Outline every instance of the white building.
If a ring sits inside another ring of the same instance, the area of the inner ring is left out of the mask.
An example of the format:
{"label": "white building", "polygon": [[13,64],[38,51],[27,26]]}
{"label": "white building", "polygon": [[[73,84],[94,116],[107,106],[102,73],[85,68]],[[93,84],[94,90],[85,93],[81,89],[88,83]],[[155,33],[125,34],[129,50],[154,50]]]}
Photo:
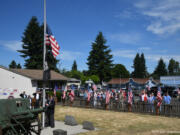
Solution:
{"label": "white building", "polygon": [[161,76],[160,79],[160,81],[163,85],[168,86],[176,87],[180,87],[180,76]]}
{"label": "white building", "polygon": [[[0,66],[0,98],[8,98],[9,96],[18,97],[19,97],[20,93],[21,93],[24,91],[25,91],[27,95],[31,95],[31,97],[33,93],[35,93],[38,88],[42,88],[43,80],[43,71],[41,70],[22,69],[10,69]],[[48,82],[46,86],[47,87],[54,88],[55,85],[59,85],[57,86],[60,87],[65,84],[66,84],[68,78],[54,71],[51,71],[50,74],[51,74],[51,78]]]}
{"label": "white building", "polygon": [[67,82],[67,86],[70,86],[71,88],[72,84],[75,88],[75,89],[79,89],[81,85],[81,80],[79,80],[75,78],[69,78]]}

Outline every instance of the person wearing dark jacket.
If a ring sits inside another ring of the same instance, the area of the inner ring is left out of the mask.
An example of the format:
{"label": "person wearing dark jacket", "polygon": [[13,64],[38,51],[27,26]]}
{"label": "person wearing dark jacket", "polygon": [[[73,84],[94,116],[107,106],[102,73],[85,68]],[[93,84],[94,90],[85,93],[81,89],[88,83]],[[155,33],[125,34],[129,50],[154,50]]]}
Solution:
{"label": "person wearing dark jacket", "polygon": [[51,128],[54,128],[55,126],[54,121],[54,117],[55,105],[55,101],[53,96],[50,96],[50,98],[46,105],[47,107],[47,117],[48,121],[47,126],[51,126]]}

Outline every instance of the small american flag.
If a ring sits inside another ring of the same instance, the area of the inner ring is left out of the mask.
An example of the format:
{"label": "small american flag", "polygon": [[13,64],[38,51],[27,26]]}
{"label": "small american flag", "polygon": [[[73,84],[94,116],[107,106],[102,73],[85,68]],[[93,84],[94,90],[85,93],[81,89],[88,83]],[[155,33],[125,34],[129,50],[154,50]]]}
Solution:
{"label": "small american flag", "polygon": [[128,103],[131,104],[132,104],[132,100],[133,96],[131,87],[129,85],[128,94]]}
{"label": "small american flag", "polygon": [[94,83],[93,85],[93,90],[96,91],[97,89],[97,87]]}
{"label": "small american flag", "polygon": [[87,101],[90,101],[91,95],[91,94],[88,90],[87,92]]}
{"label": "small american flag", "polygon": [[56,96],[56,91],[58,90],[58,86],[56,85],[55,84],[54,93],[55,98]]}
{"label": "small american flag", "polygon": [[109,104],[111,95],[108,90],[107,92],[106,90],[106,104]]}
{"label": "small american flag", "polygon": [[74,101],[74,97],[75,95],[73,90],[71,90],[70,95],[70,99],[72,103]]}
{"label": "small american flag", "polygon": [[47,25],[46,30],[46,45],[50,45],[52,50],[52,53],[54,57],[55,59],[56,57],[59,53],[60,47],[57,42],[51,31],[49,27]]}
{"label": "small american flag", "polygon": [[63,94],[63,99],[67,98],[66,97],[66,91],[64,89]]}
{"label": "small american flag", "polygon": [[161,91],[161,89],[162,88],[158,87],[157,98],[157,105],[159,108],[162,102]]}
{"label": "small american flag", "polygon": [[149,91],[151,90],[149,84],[147,87],[148,92]]}

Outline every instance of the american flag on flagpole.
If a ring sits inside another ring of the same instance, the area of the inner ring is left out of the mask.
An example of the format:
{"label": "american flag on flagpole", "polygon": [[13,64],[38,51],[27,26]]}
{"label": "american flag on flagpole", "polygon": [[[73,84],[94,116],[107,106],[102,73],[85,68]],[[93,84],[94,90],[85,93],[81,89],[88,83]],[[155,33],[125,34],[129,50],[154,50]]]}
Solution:
{"label": "american flag on flagpole", "polygon": [[51,50],[54,57],[55,59],[56,57],[59,53],[60,47],[52,33],[49,27],[48,26],[47,24],[46,31],[46,45],[50,46],[48,45],[50,45],[52,50]]}

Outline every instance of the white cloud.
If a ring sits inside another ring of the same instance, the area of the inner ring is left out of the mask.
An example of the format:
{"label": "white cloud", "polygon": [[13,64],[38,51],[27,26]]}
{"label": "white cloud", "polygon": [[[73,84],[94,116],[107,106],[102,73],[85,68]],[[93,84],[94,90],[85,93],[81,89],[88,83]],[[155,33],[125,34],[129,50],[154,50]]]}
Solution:
{"label": "white cloud", "polygon": [[[176,60],[176,61],[180,61],[180,55],[168,54],[160,54],[161,51],[157,52],[157,54],[153,54],[149,52],[150,53],[144,53],[145,59],[152,61],[159,61],[161,57],[165,62],[167,62],[172,58]],[[112,54],[116,57],[120,57],[134,59],[137,52],[138,54],[138,51],[134,50],[115,50],[117,51],[113,51]],[[147,49],[149,49],[148,47]]]}
{"label": "white cloud", "polygon": [[121,43],[128,44],[137,44],[141,39],[141,34],[134,32],[136,33],[131,32],[129,33],[124,33],[110,34],[110,36],[109,36],[111,40],[113,40],[117,41]]}
{"label": "white cloud", "polygon": [[172,58],[176,60],[176,61],[180,61],[180,55],[173,55],[169,54],[171,55],[167,55],[163,54],[165,55],[153,54],[149,54],[145,55],[145,58],[152,61],[159,61],[161,57],[165,62],[170,62],[168,61]]}
{"label": "white cloud", "polygon": [[138,48],[138,50],[143,52],[144,51],[150,51],[152,49],[149,47],[142,47]]}
{"label": "white cloud", "polygon": [[60,59],[69,61],[73,61],[82,56],[83,54],[80,52],[66,51],[61,51],[61,54],[59,55]]}
{"label": "white cloud", "polygon": [[8,49],[12,51],[15,51],[23,49],[22,48],[22,42],[18,41],[0,41],[0,45],[3,46]]}
{"label": "white cloud", "polygon": [[117,50],[112,52],[113,56],[118,57],[130,58],[134,58],[136,53],[136,51],[134,50]]}
{"label": "white cloud", "polygon": [[141,12],[141,13],[146,16],[150,17],[151,21],[151,22],[147,27],[147,31],[150,31],[158,35],[168,34],[172,34],[180,30],[180,1],[178,0],[142,0],[135,4],[135,7],[139,8]]}
{"label": "white cloud", "polygon": [[124,10],[124,11],[116,13],[114,16],[116,18],[130,19],[134,19],[136,17],[135,14],[132,14],[134,13],[128,10]]}

